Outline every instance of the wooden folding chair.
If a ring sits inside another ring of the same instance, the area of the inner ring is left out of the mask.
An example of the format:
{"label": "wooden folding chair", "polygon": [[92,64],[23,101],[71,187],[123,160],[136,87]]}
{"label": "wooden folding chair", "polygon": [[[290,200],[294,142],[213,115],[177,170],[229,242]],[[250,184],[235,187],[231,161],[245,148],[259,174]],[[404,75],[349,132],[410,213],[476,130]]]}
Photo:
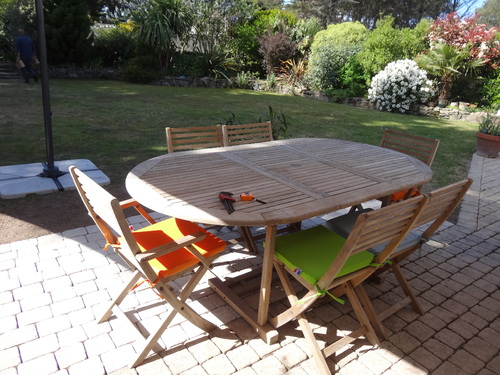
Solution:
{"label": "wooden folding chair", "polygon": [[[438,149],[440,141],[437,139],[432,139],[413,135],[401,132],[385,129],[380,145],[381,147],[404,153],[408,155],[412,156],[428,165],[430,167],[432,164]],[[421,187],[416,187],[407,190],[392,194],[389,202],[384,202],[387,204],[406,199],[412,196],[420,194]]]}
{"label": "wooden folding chair", "polygon": [[[381,322],[408,304],[418,313],[423,315],[423,310],[419,303],[413,290],[401,270],[400,263],[430,239],[456,208],[468,190],[473,181],[471,179],[467,179],[433,191],[428,194],[429,200],[416,221],[412,224],[412,230],[403,240],[389,257],[389,262],[376,270],[375,275],[389,270],[393,271],[400,285],[406,296],[380,313],[375,313],[370,302],[366,300],[362,301],[369,313],[373,327],[381,338],[387,338]],[[360,213],[361,212],[353,212],[330,220],[324,226],[343,237],[348,238]],[[377,255],[382,249],[379,245],[367,250]],[[426,224],[431,224],[422,232],[416,229]]]}
{"label": "wooden folding chair", "polygon": [[[306,340],[321,374],[330,374],[326,358],[361,336],[365,336],[372,345],[379,345],[378,339],[359,299],[358,294],[363,294],[361,283],[375,271],[386,259],[408,233],[427,201],[427,196],[419,196],[378,210],[360,214],[349,237],[346,239],[324,227],[320,226],[276,238],[274,264],[291,306],[285,311],[275,317],[270,322],[276,329],[293,319],[297,319]],[[312,308],[313,302],[326,294],[336,299],[345,294],[351,303],[356,316],[361,326],[350,334],[340,339],[321,350],[306,316],[306,311]],[[289,276],[290,275],[308,291],[299,299]],[[381,244],[385,248],[376,256],[366,250]]]}
{"label": "wooden folding chair", "polygon": [[182,151],[223,146],[221,125],[215,125],[213,126],[190,127],[176,128],[166,127],[166,139],[168,151],[170,153],[177,151]]}
{"label": "wooden folding chair", "polygon": [[[105,249],[112,247],[133,271],[132,276],[120,292],[115,296],[98,321],[100,323],[106,321],[113,313],[127,320],[133,328],[139,330],[127,317],[119,306],[130,290],[142,280],[147,282],[152,289],[174,309],[157,329],[149,334],[135,357],[131,360],[130,368],[140,364],[157,342],[178,312],[189,321],[205,331],[215,328],[213,324],[202,318],[185,302],[217,256],[227,248],[224,241],[191,222],[173,218],[156,223],[149,215],[144,216],[152,225],[133,231],[129,226],[122,210],[125,207],[140,207],[138,203],[132,200],[121,203],[76,167],[70,166],[70,172],[79,193],[90,215],[105,237],[106,243]],[[177,296],[171,291],[168,282],[192,273],[191,277]],[[139,208],[139,212],[145,211]]]}
{"label": "wooden folding chair", "polygon": [[273,140],[271,122],[264,122],[266,123],[261,123],[237,125],[222,125],[223,145],[228,146],[253,143],[264,142]]}

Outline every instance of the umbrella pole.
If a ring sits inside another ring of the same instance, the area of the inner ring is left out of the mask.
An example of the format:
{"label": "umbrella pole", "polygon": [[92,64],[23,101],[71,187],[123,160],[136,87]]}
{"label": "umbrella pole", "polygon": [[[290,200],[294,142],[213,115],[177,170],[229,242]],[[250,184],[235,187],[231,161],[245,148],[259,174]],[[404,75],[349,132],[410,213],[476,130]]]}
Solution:
{"label": "umbrella pole", "polygon": [[56,178],[64,174],[58,170],[60,169],[54,165],[54,156],[52,132],[52,125],[51,118],[52,114],[50,104],[50,97],[48,81],[48,72],[47,57],[43,5],[42,0],[35,0],[39,39],[39,47],[38,51],[40,63],[40,70],[42,90],[43,107],[45,128],[46,148],[47,164],[44,163],[43,172],[39,175],[43,177]]}

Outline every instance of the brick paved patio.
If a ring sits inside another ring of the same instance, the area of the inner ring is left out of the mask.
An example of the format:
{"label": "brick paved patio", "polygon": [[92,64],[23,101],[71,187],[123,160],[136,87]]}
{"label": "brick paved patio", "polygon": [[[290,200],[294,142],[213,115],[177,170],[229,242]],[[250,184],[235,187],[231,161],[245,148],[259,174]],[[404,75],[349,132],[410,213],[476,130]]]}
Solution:
{"label": "brick paved patio", "polygon": [[[192,306],[195,310],[219,327],[207,334],[178,317],[162,337],[159,344],[163,348],[135,369],[127,369],[127,364],[135,349],[136,336],[115,318],[98,325],[94,320],[115,289],[131,273],[113,252],[102,252],[104,242],[95,225],[0,246],[0,375],[88,374],[170,374],[195,375],[316,374],[316,369],[300,331],[292,323],[280,330],[280,342],[267,346],[235,312],[222,301],[204,282],[197,288]],[[490,159],[473,156],[470,175],[475,181],[463,203],[457,224],[446,223],[435,237],[405,263],[404,270],[411,284],[418,292],[425,313],[422,317],[408,307],[385,320],[384,324],[389,331],[389,338],[376,349],[365,342],[344,350],[328,360],[340,374],[434,374],[441,375],[469,374],[492,375],[500,372],[500,158]],[[125,302],[142,331],[156,324],[166,313],[166,309],[156,295],[147,288],[129,294]],[[318,333],[325,336],[343,334],[335,326],[347,331],[354,321],[351,308],[333,302],[316,309],[309,317],[316,325]],[[250,255],[237,242],[215,263],[214,272],[221,277],[259,265],[259,256]],[[367,284],[366,289],[379,309],[400,292],[392,275],[387,275],[381,284]],[[236,238],[237,232],[224,229],[218,234],[228,240]],[[305,227],[321,224],[324,219],[317,218],[304,222]],[[140,217],[132,217],[132,223],[136,228],[141,225]]]}

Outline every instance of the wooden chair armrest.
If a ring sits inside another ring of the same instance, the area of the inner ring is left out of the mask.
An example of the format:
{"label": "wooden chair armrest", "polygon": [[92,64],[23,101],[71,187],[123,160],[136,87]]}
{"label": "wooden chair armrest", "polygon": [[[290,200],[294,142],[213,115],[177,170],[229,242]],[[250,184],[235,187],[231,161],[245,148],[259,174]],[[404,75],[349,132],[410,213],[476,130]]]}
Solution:
{"label": "wooden chair armrest", "polygon": [[136,255],[136,259],[140,262],[145,262],[162,256],[174,251],[178,250],[182,248],[193,244],[202,240],[206,237],[206,232],[200,231],[184,237],[159,246]]}
{"label": "wooden chair armrest", "polygon": [[120,207],[123,209],[121,210],[131,207],[135,208],[150,224],[155,224],[156,222],[137,201],[131,198],[120,202]]}

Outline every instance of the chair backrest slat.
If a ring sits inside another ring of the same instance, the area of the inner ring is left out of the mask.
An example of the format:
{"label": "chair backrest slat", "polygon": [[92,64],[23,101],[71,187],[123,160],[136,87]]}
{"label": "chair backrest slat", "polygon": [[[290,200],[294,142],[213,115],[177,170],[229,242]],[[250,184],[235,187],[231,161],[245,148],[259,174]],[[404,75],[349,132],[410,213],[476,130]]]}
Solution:
{"label": "chair backrest slat", "polygon": [[87,209],[89,214],[97,225],[108,243],[114,246],[118,244],[117,236],[122,237],[128,246],[122,246],[122,255],[126,257],[130,262],[135,262],[135,255],[141,252],[133,236],[118,200],[77,168],[72,165],[69,169],[78,191]]}
{"label": "chair backrest slat", "polygon": [[230,146],[244,144],[273,141],[272,130],[272,126],[270,122],[264,122],[266,123],[261,123],[237,125],[223,125],[222,128],[223,142],[224,146]]}
{"label": "chair backrest slat", "polygon": [[466,179],[461,181],[433,191],[429,195],[429,200],[425,208],[413,225],[414,228],[430,223],[432,224],[426,229],[422,235],[423,238],[427,239],[431,237],[448,218],[459,204],[474,181],[471,179]]}
{"label": "chair backrest slat", "polygon": [[374,263],[383,263],[402,240],[409,232],[428,200],[428,196],[422,195],[372,211],[360,214],[355,224],[342,249],[328,270],[320,280],[317,285],[323,289],[327,288],[342,268],[345,262],[350,256],[384,243],[387,243],[382,252],[376,258]]}
{"label": "chair backrest slat", "polygon": [[212,126],[190,127],[177,128],[165,127],[168,152],[171,153],[177,151],[193,150],[198,149],[217,147],[223,146],[221,125],[216,125]]}
{"label": "chair backrest slat", "polygon": [[412,135],[406,133],[394,131],[386,129],[383,135],[380,146],[386,148],[396,151],[401,152],[414,157],[420,160],[429,166],[431,166],[435,157],[440,141],[437,139],[433,139]]}

